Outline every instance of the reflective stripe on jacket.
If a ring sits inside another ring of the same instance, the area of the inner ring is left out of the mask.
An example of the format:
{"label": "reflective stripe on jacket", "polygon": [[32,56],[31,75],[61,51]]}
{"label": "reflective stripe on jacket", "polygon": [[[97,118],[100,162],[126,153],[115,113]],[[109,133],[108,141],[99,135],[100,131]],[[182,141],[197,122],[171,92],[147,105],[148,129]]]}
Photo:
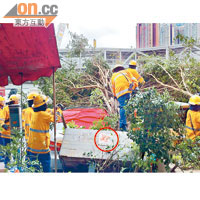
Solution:
{"label": "reflective stripe on jacket", "polygon": [[132,79],[131,74],[125,70],[121,70],[121,71],[114,73],[113,74],[111,80],[113,93],[115,97],[119,98],[121,96],[127,93],[131,93],[133,92],[129,90],[129,87],[131,83],[135,83],[133,85],[132,91],[133,90],[138,86],[137,81]]}
{"label": "reflective stripe on jacket", "polygon": [[30,127],[31,117],[33,112],[34,112],[32,107],[29,107],[23,110],[23,117],[22,119],[24,120],[24,124],[25,136],[26,141],[28,141],[29,135],[30,129],[29,131]]}
{"label": "reflective stripe on jacket", "polygon": [[[187,133],[186,131],[187,138],[189,138],[193,140],[196,136],[200,136],[200,111],[196,111],[188,110],[187,114],[186,123],[186,127]],[[192,124],[191,122],[192,119]]]}
{"label": "reflective stripe on jacket", "polygon": [[[10,107],[6,106],[3,108],[2,118],[4,119],[4,123],[2,124],[5,124],[9,126],[10,126],[9,117],[10,119],[9,108]],[[1,137],[4,138],[11,139],[11,132],[9,127],[8,130],[6,130],[3,128]]]}
{"label": "reflective stripe on jacket", "polygon": [[133,76],[131,77],[135,77],[139,83],[144,84],[145,82],[142,76],[140,76],[136,69],[133,69],[129,68],[125,70],[127,71]]}
{"label": "reflective stripe on jacket", "polygon": [[53,122],[54,120],[54,116],[49,113],[45,111],[40,111],[38,112],[33,112],[31,116],[30,129],[28,142],[28,146],[27,151],[29,151],[33,153],[47,153],[51,150],[49,148],[50,142],[50,136],[49,132],[50,122]]}
{"label": "reflective stripe on jacket", "polygon": [[49,148],[47,149],[40,149],[42,150],[35,149],[28,147],[27,146],[27,150],[33,153],[47,153],[51,150]]}

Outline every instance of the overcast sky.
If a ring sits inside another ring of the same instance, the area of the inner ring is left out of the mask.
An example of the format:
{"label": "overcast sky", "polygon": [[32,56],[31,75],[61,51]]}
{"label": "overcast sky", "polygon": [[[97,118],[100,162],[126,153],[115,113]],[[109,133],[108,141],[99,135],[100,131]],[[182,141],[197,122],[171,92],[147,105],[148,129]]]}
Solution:
{"label": "overcast sky", "polygon": [[[109,27],[103,24],[99,27],[90,26],[86,27],[80,25],[69,24],[69,30],[73,32],[75,32],[79,34],[83,34],[86,38],[88,38],[90,46],[91,45],[93,45],[93,39],[97,39],[96,40],[97,47],[124,48],[128,48],[135,47],[135,26],[130,27],[132,28],[127,28],[127,31],[120,30],[115,27]],[[61,46],[63,49],[66,45],[69,37],[67,29],[66,29],[62,42]],[[56,32],[58,27],[56,23]],[[126,28],[126,26],[123,27]]]}
{"label": "overcast sky", "polygon": [[[92,46],[94,38],[97,42],[97,47],[105,47],[126,48],[130,48],[131,46],[135,47],[135,37],[136,37],[135,33],[136,19],[133,14],[134,9],[129,9],[129,5],[125,5],[118,1],[95,1],[85,0],[78,3],[75,1],[69,3],[65,15],[66,23],[69,23],[69,27],[70,31],[75,32],[82,34],[89,39],[89,42]],[[67,42],[63,41],[62,47]],[[56,19],[56,26],[58,22]],[[63,11],[61,11],[61,12],[63,16]],[[65,21],[59,20],[63,22]],[[130,4],[133,5],[133,3]]]}

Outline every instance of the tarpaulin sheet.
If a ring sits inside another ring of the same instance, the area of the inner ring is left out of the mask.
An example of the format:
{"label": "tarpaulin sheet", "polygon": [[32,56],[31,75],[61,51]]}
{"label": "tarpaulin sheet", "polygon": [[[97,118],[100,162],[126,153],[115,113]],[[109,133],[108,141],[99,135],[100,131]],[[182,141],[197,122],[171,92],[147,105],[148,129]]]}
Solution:
{"label": "tarpaulin sheet", "polygon": [[88,129],[91,125],[92,126],[94,121],[98,121],[100,119],[104,119],[104,117],[108,115],[107,111],[103,109],[97,108],[76,108],[72,109],[68,109],[64,111],[63,112],[64,118],[66,122],[67,123],[71,121],[74,121],[76,125],[81,126],[83,126]]}
{"label": "tarpaulin sheet", "polygon": [[50,77],[53,72],[53,66],[56,72],[57,68],[61,67],[58,53],[55,35],[53,23],[48,28],[42,27],[15,27],[10,23],[1,23],[0,26],[0,86],[4,86],[8,84],[8,76],[10,76],[12,83],[16,85],[20,85],[26,81],[32,81],[37,80],[40,76]]}

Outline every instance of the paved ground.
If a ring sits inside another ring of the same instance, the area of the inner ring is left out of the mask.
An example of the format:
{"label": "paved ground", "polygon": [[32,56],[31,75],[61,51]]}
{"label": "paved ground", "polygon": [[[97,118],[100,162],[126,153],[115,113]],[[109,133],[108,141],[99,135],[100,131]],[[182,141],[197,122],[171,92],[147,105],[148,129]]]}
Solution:
{"label": "paved ground", "polygon": [[[179,169],[177,168],[175,173],[200,173],[200,170],[186,170],[183,172]],[[0,162],[0,173],[2,169],[3,171],[4,167],[4,163],[2,162]]]}

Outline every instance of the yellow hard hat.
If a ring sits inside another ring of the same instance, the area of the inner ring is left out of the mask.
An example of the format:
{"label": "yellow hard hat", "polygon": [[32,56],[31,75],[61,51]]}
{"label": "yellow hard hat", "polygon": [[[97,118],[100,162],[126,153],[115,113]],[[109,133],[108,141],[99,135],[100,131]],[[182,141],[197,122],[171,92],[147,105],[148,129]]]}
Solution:
{"label": "yellow hard hat", "polygon": [[4,105],[4,101],[5,101],[4,97],[0,96],[0,105],[3,106]]}
{"label": "yellow hard hat", "polygon": [[27,97],[27,100],[33,100],[36,95],[39,95],[36,93],[29,93]]}
{"label": "yellow hard hat", "polygon": [[18,101],[19,99],[18,95],[11,95],[9,99],[9,102],[14,101]]}
{"label": "yellow hard hat", "polygon": [[1,96],[0,95],[0,100],[1,102],[6,100],[5,99],[5,98]]}
{"label": "yellow hard hat", "polygon": [[47,98],[43,95],[41,95],[37,94],[37,95],[33,97],[33,107],[36,108],[41,106],[45,104],[47,100]]}
{"label": "yellow hard hat", "polygon": [[112,71],[113,73],[115,69],[120,67],[124,69],[124,68],[122,64],[116,64],[112,69]]}
{"label": "yellow hard hat", "polygon": [[189,104],[192,105],[200,105],[200,96],[196,95],[193,95],[189,100]]}
{"label": "yellow hard hat", "polygon": [[136,61],[135,60],[131,60],[129,63],[129,65],[136,66]]}

